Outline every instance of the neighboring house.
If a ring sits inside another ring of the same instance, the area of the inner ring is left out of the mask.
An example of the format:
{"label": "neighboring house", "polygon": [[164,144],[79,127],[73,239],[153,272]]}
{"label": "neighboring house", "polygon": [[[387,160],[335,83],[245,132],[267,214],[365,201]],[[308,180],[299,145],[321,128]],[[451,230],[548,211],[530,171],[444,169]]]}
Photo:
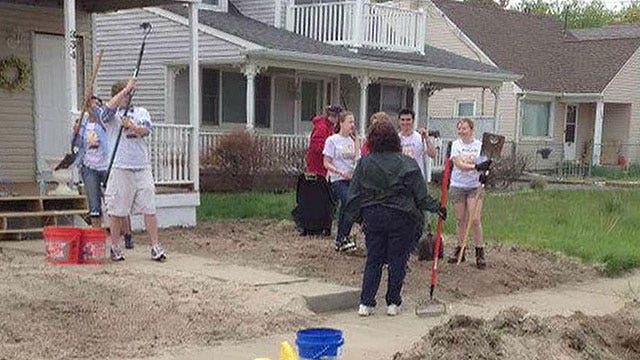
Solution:
{"label": "neighboring house", "polygon": [[[308,1],[254,0],[204,0],[200,12],[200,56],[202,80],[201,99],[201,129],[216,132],[236,128],[246,128],[269,134],[291,134],[303,137],[311,130],[311,117],[320,112],[326,104],[339,103],[356,114],[359,129],[363,133],[368,115],[381,109],[395,115],[404,106],[416,109],[424,122],[429,92],[436,88],[482,87],[497,88],[505,81],[513,81],[519,77],[493,66],[426,45],[424,32],[426,21],[425,12],[399,9],[364,1],[312,3]],[[142,21],[151,22],[156,30],[150,39],[140,78],[138,101],[149,109],[154,119],[167,124],[185,124],[190,114],[185,102],[188,97],[186,52],[188,48],[187,13],[181,5],[125,11],[97,16],[95,21],[96,47],[106,49],[104,71],[100,72],[99,87],[101,93],[106,92],[110,81],[127,76],[137,44],[130,41],[130,31]]]}
{"label": "neighboring house", "polygon": [[[57,223],[57,216],[66,211],[72,214],[82,214],[84,206],[81,195],[51,199],[41,193],[37,184],[38,179],[49,180],[51,165],[57,163],[69,151],[71,125],[83,96],[84,84],[92,69],[92,50],[93,44],[91,17],[93,13],[130,8],[175,3],[168,0],[142,0],[134,1],[112,0],[1,0],[0,5],[0,61],[15,58],[27,75],[23,88],[10,90],[0,85],[0,123],[2,127],[0,146],[0,181],[2,186],[0,200],[0,238],[8,234],[37,233],[43,225]],[[190,208],[183,217],[175,217],[184,224],[195,224],[195,209],[198,199],[197,193],[190,193],[187,200],[159,196],[160,207],[167,204],[174,206],[189,204]],[[14,66],[4,69],[0,75],[11,81],[16,74]],[[27,228],[20,228],[23,219],[35,220],[23,222],[31,225]],[[160,213],[161,222],[169,219]],[[188,171],[190,167],[185,164],[184,170]]]}
{"label": "neighboring house", "polygon": [[[521,79],[503,84],[499,92],[496,131],[506,136],[518,152],[528,154],[535,159],[536,167],[551,167],[561,160],[578,161],[594,164],[617,164],[640,161],[640,91],[638,87],[640,76],[640,31],[638,25],[626,25],[574,31],[564,31],[562,23],[552,18],[449,0],[400,0],[395,5],[411,8],[425,7],[429,15],[427,37],[428,44],[522,75]],[[481,89],[438,90],[430,100],[430,114],[431,118],[494,115],[495,109],[486,103],[494,101],[494,93]],[[552,149],[550,159],[543,160],[539,152],[543,147]]]}

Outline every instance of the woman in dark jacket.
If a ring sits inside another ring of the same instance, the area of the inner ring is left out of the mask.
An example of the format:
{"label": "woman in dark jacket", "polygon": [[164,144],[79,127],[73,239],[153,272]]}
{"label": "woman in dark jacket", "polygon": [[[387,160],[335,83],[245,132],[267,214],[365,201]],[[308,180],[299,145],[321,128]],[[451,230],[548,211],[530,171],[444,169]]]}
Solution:
{"label": "woman in dark jacket", "polygon": [[388,262],[388,287],[386,295],[387,314],[393,316],[398,314],[402,300],[400,295],[406,271],[406,267],[413,241],[423,229],[425,210],[436,213],[446,219],[446,208],[440,206],[437,200],[428,195],[426,186],[419,167],[414,159],[402,154],[400,140],[394,126],[388,121],[378,121],[370,127],[367,139],[371,152],[360,160],[352,177],[345,213],[352,220],[363,224],[367,251],[367,255],[358,314],[362,316],[371,315],[376,305],[375,297],[378,289],[384,264]]}

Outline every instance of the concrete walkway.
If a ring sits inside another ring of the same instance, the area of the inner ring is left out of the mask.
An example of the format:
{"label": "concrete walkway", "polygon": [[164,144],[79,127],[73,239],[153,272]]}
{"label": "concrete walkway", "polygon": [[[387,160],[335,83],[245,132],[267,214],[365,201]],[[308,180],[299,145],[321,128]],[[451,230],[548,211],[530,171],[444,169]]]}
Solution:
{"label": "concrete walkway", "polygon": [[[590,284],[566,285],[546,290],[518,293],[449,304],[449,314],[435,318],[418,318],[414,313],[415,304],[404,304],[405,311],[397,317],[387,317],[384,306],[378,306],[378,314],[367,318],[360,318],[355,314],[359,290],[313,280],[245,267],[220,263],[203,257],[181,254],[169,254],[169,260],[161,267],[148,260],[147,246],[137,246],[135,250],[127,252],[127,266],[153,266],[155,273],[162,269],[206,276],[214,281],[235,282],[253,286],[268,287],[287,296],[304,296],[309,306],[320,312],[338,308],[350,308],[345,312],[334,312],[325,314],[326,321],[313,326],[326,326],[342,329],[346,335],[341,360],[390,359],[396,352],[405,350],[427,333],[431,328],[444,322],[453,314],[465,314],[478,317],[491,318],[501,310],[514,306],[521,307],[532,313],[543,316],[558,315],[569,315],[578,310],[590,315],[601,315],[614,312],[633,299],[640,299],[640,271],[615,279],[602,279]],[[194,359],[252,360],[259,357],[269,357],[273,360],[277,360],[280,342],[285,340],[294,343],[296,333],[292,332],[236,343],[226,343],[220,346],[201,348],[175,349],[153,359],[163,360]],[[43,241],[23,241],[19,242],[0,242],[1,247],[44,254]]]}
{"label": "concrete walkway", "polygon": [[[568,316],[579,310],[589,315],[603,315],[617,311],[626,303],[634,299],[640,299],[640,271],[621,278],[613,279],[603,279],[591,284],[576,286],[567,285],[551,289],[486,298],[473,302],[464,302],[449,304],[449,314],[436,318],[418,318],[414,313],[414,304],[407,304],[404,313],[396,317],[387,317],[384,306],[378,306],[379,314],[366,318],[359,318],[354,310],[347,312],[329,314],[326,322],[318,325],[343,329],[345,336],[345,344],[340,360],[389,359],[397,352],[405,350],[427,333],[431,328],[444,322],[453,314],[464,314],[478,317],[489,318],[495,316],[499,311],[514,306],[523,308],[534,314],[543,316],[562,315]],[[227,344],[210,348],[184,350],[154,358],[160,360],[189,359],[197,360],[214,359],[237,360],[251,360],[258,357],[269,357],[274,360],[278,359],[279,342],[287,340],[293,345],[295,338],[295,333],[278,335],[235,344]]]}

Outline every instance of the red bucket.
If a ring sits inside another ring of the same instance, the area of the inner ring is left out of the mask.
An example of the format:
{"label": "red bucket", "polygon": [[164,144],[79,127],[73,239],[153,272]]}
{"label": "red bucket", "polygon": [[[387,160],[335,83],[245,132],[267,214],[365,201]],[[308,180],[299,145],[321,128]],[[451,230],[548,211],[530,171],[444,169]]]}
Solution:
{"label": "red bucket", "polygon": [[81,230],[80,251],[79,264],[102,264],[105,260],[106,236],[107,238],[106,230],[102,228],[82,228]]}
{"label": "red bucket", "polygon": [[79,254],[81,233],[80,229],[69,226],[46,226],[43,231],[43,236],[45,241],[46,251],[46,259],[53,264],[77,264],[79,259]]}

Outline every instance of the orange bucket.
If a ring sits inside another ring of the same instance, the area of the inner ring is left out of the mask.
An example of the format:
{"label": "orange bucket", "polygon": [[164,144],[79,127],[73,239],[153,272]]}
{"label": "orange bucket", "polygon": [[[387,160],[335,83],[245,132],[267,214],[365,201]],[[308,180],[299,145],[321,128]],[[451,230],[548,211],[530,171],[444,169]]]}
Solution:
{"label": "orange bucket", "polygon": [[77,264],[79,260],[79,254],[81,233],[80,229],[69,226],[48,226],[44,228],[43,233],[46,249],[46,260],[53,264]]}
{"label": "orange bucket", "polygon": [[107,238],[106,230],[102,228],[82,228],[81,231],[79,264],[101,264],[105,262],[106,236]]}

